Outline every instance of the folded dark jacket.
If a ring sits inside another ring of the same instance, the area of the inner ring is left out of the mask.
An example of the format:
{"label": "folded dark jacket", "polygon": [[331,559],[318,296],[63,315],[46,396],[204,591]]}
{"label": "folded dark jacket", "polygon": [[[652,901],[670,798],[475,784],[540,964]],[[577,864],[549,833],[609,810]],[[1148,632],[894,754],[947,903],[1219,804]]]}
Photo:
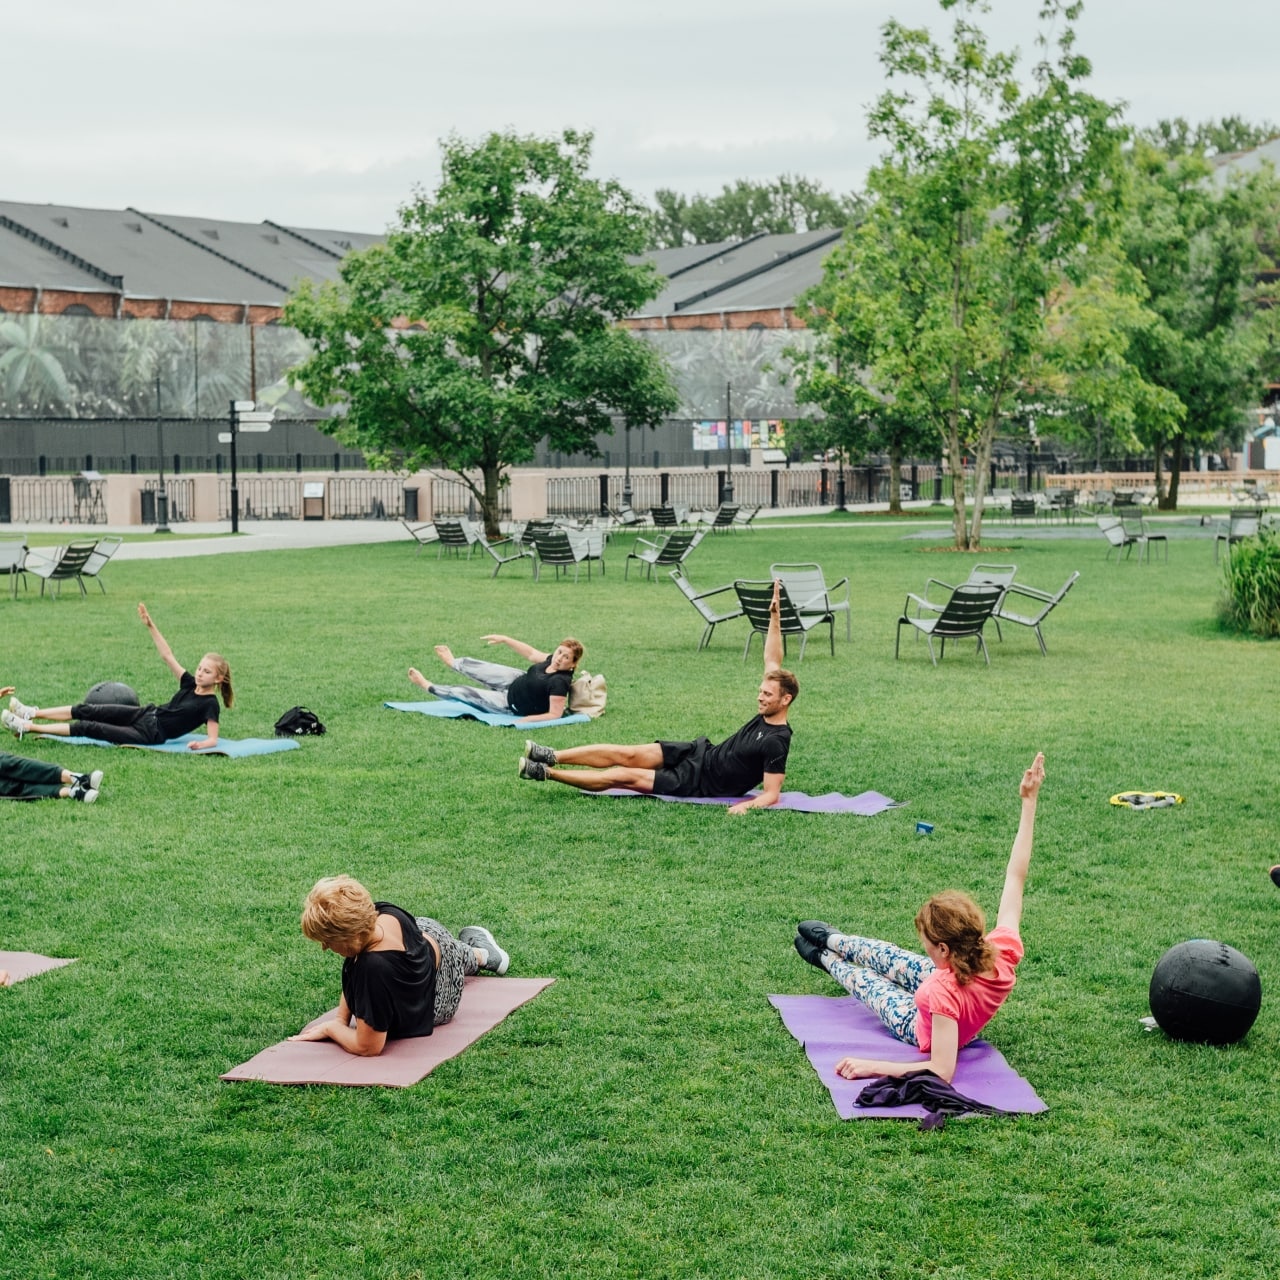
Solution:
{"label": "folded dark jacket", "polygon": [[943,1127],[948,1116],[970,1114],[1004,1115],[1013,1113],[968,1098],[929,1070],[920,1070],[900,1076],[887,1076],[874,1079],[862,1089],[856,1100],[858,1106],[894,1107],[916,1104],[924,1106],[928,1113],[919,1126],[923,1131]]}

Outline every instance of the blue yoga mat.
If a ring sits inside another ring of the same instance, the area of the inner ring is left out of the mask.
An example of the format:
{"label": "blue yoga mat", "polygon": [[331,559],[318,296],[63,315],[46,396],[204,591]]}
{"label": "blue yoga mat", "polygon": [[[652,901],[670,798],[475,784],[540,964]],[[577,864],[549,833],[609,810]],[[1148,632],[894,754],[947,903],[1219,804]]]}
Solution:
{"label": "blue yoga mat", "polygon": [[[220,738],[215,747],[192,751],[187,744],[200,739],[206,735],[192,733],[160,744],[148,745],[136,745],[137,749],[188,755],[219,755],[231,758],[242,758],[297,749],[300,744],[295,738],[249,738],[240,740]],[[105,747],[135,744],[115,744],[89,737],[72,736],[56,739],[57,743]],[[47,737],[44,741],[54,741]]]}
{"label": "blue yoga mat", "polygon": [[522,723],[522,717],[508,713],[485,712],[462,702],[449,699],[440,699],[428,702],[404,702],[386,701],[383,706],[399,711],[412,712],[439,718],[464,718],[476,720],[491,726],[509,727],[519,725],[527,729],[541,731],[548,728],[589,722],[591,717],[581,713],[566,715],[557,720],[540,721],[533,724]]}

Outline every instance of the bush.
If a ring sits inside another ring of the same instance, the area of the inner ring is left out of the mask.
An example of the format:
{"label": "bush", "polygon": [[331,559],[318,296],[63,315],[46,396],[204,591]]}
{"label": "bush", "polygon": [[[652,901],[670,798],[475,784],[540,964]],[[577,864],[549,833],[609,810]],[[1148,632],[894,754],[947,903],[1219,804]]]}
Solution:
{"label": "bush", "polygon": [[1258,536],[1245,539],[1231,547],[1225,563],[1225,579],[1226,595],[1223,607],[1223,622],[1233,629],[1264,637],[1280,636],[1280,542],[1272,532],[1264,529]]}

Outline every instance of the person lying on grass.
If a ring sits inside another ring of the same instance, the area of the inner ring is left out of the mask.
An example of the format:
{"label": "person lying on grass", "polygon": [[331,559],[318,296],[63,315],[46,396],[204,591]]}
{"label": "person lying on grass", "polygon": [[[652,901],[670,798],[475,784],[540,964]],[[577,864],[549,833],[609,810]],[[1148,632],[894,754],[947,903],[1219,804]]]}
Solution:
{"label": "person lying on grass", "polygon": [[471,657],[456,658],[447,645],[437,645],[434,652],[444,665],[486,686],[482,689],[463,685],[440,685],[428,681],[417,668],[409,668],[409,681],[439,698],[456,700],[483,711],[519,715],[525,723],[558,720],[564,715],[575,669],[583,653],[583,644],[571,637],[565,638],[550,654],[506,635],[491,634],[481,637],[489,645],[504,644],[530,663],[526,670]]}
{"label": "person lying on grass", "polygon": [[[48,736],[81,736],[122,745],[157,745],[204,727],[205,737],[187,744],[193,751],[217,746],[219,729],[218,691],[227,709],[234,705],[229,665],[219,653],[205,653],[193,674],[184,669],[155,625],[143,603],[138,604],[138,614],[148,630],[160,656],[180,683],[177,693],[163,707],[150,704],[141,707],[106,703],[84,703],[44,709],[11,699],[9,709],[0,713],[0,722],[20,738],[27,733]],[[55,722],[36,724],[37,720]]]}
{"label": "person lying on grass", "polygon": [[352,877],[341,875],[319,880],[307,896],[301,919],[302,934],[343,957],[340,998],[336,1016],[289,1038],[295,1041],[332,1040],[347,1052],[358,1056],[378,1056],[389,1040],[426,1036],[455,1016],[461,999],[464,977],[486,970],[499,975],[506,973],[510,959],[485,926],[463,927],[456,939],[439,922],[427,917],[416,917],[388,902],[373,900],[368,890]]}
{"label": "person lying on grass", "polygon": [[820,921],[800,923],[794,947],[805,960],[825,970],[872,1011],[896,1038],[930,1056],[924,1062],[902,1062],[846,1057],[837,1062],[836,1073],[844,1078],[895,1076],[926,1069],[950,1083],[955,1073],[959,1050],[978,1035],[1011,992],[1023,948],[1019,933],[1025,882],[1031,857],[1037,800],[1045,774],[1042,752],[1025,772],[1020,785],[1021,817],[1009,860],[995,928],[987,933],[982,911],[969,895],[951,889],[932,896],[919,911],[914,922],[926,954],[921,956],[884,941],[843,933]]}
{"label": "person lying on grass", "polygon": [[529,781],[556,781],[588,792],[620,788],[648,794],[709,797],[744,796],[759,785],[761,793],[728,808],[730,815],[777,804],[782,790],[791,735],[787,711],[799,691],[795,674],[780,668],[784,655],[780,621],[779,582],[775,581],[768,629],[764,644],[764,675],[757,692],[757,715],[728,739],[713,746],[705,736],[693,741],[663,741],[632,745],[600,744],[557,750],[528,740],[518,766],[518,776]]}
{"label": "person lying on grass", "polygon": [[[74,773],[58,765],[0,752],[0,798],[23,800],[47,798],[69,798],[92,804],[97,800],[103,776],[101,769],[87,773]],[[14,686],[0,687],[0,698],[14,694]]]}

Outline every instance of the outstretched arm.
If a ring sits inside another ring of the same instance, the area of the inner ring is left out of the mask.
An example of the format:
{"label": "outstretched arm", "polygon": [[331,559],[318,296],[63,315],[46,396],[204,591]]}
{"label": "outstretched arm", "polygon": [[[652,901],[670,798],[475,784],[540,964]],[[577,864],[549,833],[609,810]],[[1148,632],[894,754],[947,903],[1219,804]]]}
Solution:
{"label": "outstretched arm", "polygon": [[546,660],[550,655],[514,638],[499,634],[490,634],[480,637],[489,645],[504,644],[530,662]]}
{"label": "outstretched arm", "polygon": [[148,612],[144,603],[138,603],[138,615],[148,630],[161,658],[177,678],[181,679],[185,669],[181,663],[176,659],[169,645],[155,625]]}
{"label": "outstretched arm", "polygon": [[766,672],[781,668],[784,658],[784,652],[780,619],[780,580],[774,579],[773,595],[770,607],[770,621],[764,644],[764,664]]}
{"label": "outstretched arm", "polygon": [[1034,827],[1039,789],[1045,778],[1043,753],[1038,753],[1031,767],[1025,771],[1020,786],[1022,803],[1019,827],[1012,848],[997,917],[997,927],[1019,930],[1022,911],[1024,888],[1032,852]]}

